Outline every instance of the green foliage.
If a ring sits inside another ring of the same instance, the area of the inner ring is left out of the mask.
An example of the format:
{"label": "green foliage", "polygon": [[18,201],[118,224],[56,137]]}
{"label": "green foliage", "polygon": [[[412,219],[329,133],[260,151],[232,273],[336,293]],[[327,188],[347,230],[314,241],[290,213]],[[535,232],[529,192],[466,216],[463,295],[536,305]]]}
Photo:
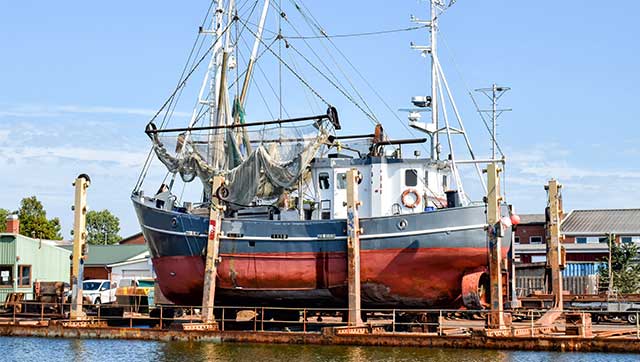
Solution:
{"label": "green foliage", "polygon": [[6,230],[6,220],[9,214],[9,211],[5,209],[0,208],[0,232],[5,232]]}
{"label": "green foliage", "polygon": [[[640,264],[637,259],[638,253],[638,246],[634,243],[625,243],[617,244],[614,242],[611,249],[611,266],[613,278],[613,289],[619,293],[626,294],[640,292]],[[608,257],[603,260],[605,262],[604,266],[599,269],[599,276],[601,289],[608,289],[609,283]]]}
{"label": "green foliage", "polygon": [[99,211],[89,211],[86,216],[86,226],[88,235],[87,242],[90,244],[116,244],[122,239],[118,234],[120,228],[119,223],[119,219],[108,210]]}
{"label": "green foliage", "polygon": [[42,203],[34,196],[22,198],[18,212],[18,216],[20,221],[20,234],[30,237],[37,238],[55,240],[62,240],[60,220],[57,218],[47,219]]}

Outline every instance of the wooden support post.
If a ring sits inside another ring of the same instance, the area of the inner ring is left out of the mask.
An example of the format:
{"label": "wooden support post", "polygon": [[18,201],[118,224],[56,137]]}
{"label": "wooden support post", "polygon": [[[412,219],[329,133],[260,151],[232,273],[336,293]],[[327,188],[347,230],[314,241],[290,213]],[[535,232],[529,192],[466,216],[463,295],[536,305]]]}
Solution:
{"label": "wooden support post", "polygon": [[217,266],[219,262],[219,248],[221,227],[222,211],[222,206],[216,196],[216,192],[221,185],[225,182],[223,176],[214,176],[212,181],[211,204],[207,245],[205,263],[205,269],[203,295],[202,308],[202,319],[204,323],[211,324],[215,323],[214,308],[217,270]]}
{"label": "wooden support post", "polygon": [[550,291],[554,298],[554,309],[561,311],[563,310],[563,280],[561,272],[564,266],[562,246],[560,240],[560,226],[562,209],[561,202],[561,194],[560,192],[561,186],[556,180],[551,179],[545,187],[548,192],[548,205],[547,234],[547,258],[546,262],[548,281],[551,287]]}
{"label": "wooden support post", "polygon": [[486,171],[488,175],[487,186],[487,214],[490,256],[489,260],[491,311],[488,322],[488,328],[493,329],[506,329],[504,316],[503,303],[503,284],[501,268],[501,263],[502,259],[501,252],[501,244],[502,232],[500,222],[500,207],[501,199],[499,187],[500,187],[499,172],[502,172],[495,163],[489,163]]}
{"label": "wooden support post", "polygon": [[361,314],[360,261],[360,241],[359,236],[361,232],[360,227],[358,209],[361,203],[358,199],[358,187],[359,175],[357,169],[353,168],[348,170],[346,176],[347,180],[347,232],[348,236],[347,240],[348,278],[348,301],[349,305],[348,322],[348,326],[357,326],[362,325]]}
{"label": "wooden support post", "polygon": [[83,267],[83,257],[86,252],[87,233],[86,228],[86,215],[87,211],[86,202],[86,191],[90,184],[90,180],[89,176],[85,174],[81,174],[76,179],[73,184],[75,188],[74,213],[73,245],[72,254],[72,303],[70,313],[71,319],[81,319],[86,317],[82,307],[83,301],[82,283]]}

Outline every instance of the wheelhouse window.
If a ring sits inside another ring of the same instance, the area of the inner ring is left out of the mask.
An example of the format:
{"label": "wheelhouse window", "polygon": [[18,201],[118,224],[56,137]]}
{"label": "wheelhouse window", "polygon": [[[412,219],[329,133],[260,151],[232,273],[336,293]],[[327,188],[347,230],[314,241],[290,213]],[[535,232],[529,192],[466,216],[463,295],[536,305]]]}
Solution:
{"label": "wheelhouse window", "polygon": [[31,285],[31,265],[19,265],[18,268],[18,286],[21,287],[30,287]]}
{"label": "wheelhouse window", "polygon": [[13,266],[11,265],[0,265],[0,287],[12,287],[13,279]]}
{"label": "wheelhouse window", "polygon": [[318,180],[319,184],[319,188],[323,190],[329,189],[330,185],[329,178],[329,174],[326,172],[321,172],[319,175]]}
{"label": "wheelhouse window", "polygon": [[418,174],[416,169],[408,169],[406,170],[405,171],[405,186],[412,187],[413,187],[417,186],[418,180]]}
{"label": "wheelhouse window", "polygon": [[530,244],[541,244],[542,242],[542,237],[540,236],[531,236],[529,239]]}
{"label": "wheelhouse window", "polygon": [[448,190],[448,179],[447,175],[443,175],[442,178],[442,187],[444,191]]}
{"label": "wheelhouse window", "polygon": [[425,187],[429,188],[429,171],[425,171],[424,182]]}
{"label": "wheelhouse window", "polygon": [[515,236],[514,241],[514,243],[519,244],[520,242],[520,238],[519,236]]}
{"label": "wheelhouse window", "polygon": [[336,185],[338,189],[345,189],[347,188],[346,173],[342,172],[343,173],[337,173],[336,176]]}

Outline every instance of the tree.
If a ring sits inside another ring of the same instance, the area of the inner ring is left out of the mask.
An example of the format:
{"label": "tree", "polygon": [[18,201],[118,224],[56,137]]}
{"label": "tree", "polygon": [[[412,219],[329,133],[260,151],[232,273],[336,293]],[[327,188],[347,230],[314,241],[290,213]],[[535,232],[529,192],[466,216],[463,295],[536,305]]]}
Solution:
{"label": "tree", "polygon": [[119,218],[112,214],[109,210],[106,209],[101,211],[89,211],[86,216],[86,225],[88,236],[86,241],[90,244],[113,244],[117,243],[122,239],[118,234],[120,229],[119,222]]}
{"label": "tree", "polygon": [[[634,242],[618,244],[612,241],[611,246],[611,265],[613,280],[613,289],[619,293],[627,294],[640,292],[640,264],[636,259],[638,255],[638,247]],[[609,285],[609,276],[608,257],[604,258],[604,265],[599,269],[600,289],[607,290]]]}
{"label": "tree", "polygon": [[48,219],[42,203],[34,196],[21,199],[20,208],[18,211],[18,215],[20,223],[20,234],[30,237],[37,238],[55,240],[62,240],[60,220],[58,218]]}
{"label": "tree", "polygon": [[5,232],[6,230],[6,220],[9,214],[9,211],[5,209],[0,208],[0,232]]}

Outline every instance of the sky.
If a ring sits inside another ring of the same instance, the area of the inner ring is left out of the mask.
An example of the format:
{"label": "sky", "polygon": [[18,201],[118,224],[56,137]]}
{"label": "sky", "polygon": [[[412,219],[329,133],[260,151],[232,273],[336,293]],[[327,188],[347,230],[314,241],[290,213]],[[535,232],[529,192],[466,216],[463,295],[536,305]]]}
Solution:
{"label": "sky", "polygon": [[[143,128],[174,88],[210,2],[204,1],[174,1],[46,2],[25,0],[18,2],[0,1],[0,171],[0,207],[16,211],[22,198],[33,195],[42,201],[50,217],[60,217],[66,239],[72,226],[73,181],[80,172],[90,174],[92,181],[88,196],[89,209],[109,209],[120,218],[123,237],[140,231],[129,198],[150,146]],[[640,207],[640,159],[638,94],[640,54],[637,20],[640,4],[635,2],[555,1],[459,0],[440,17],[440,59],[476,153],[486,158],[490,153],[488,135],[467,92],[496,83],[512,89],[501,98],[501,106],[514,109],[499,118],[498,139],[506,157],[505,188],[507,199],[519,213],[542,213],[546,203],[543,185],[554,176],[564,185],[564,209]],[[322,54],[327,65],[345,82],[351,81],[392,138],[419,137],[406,130],[395,115],[405,122],[407,115],[396,110],[408,107],[411,96],[429,93],[429,74],[426,60],[408,46],[412,43],[428,45],[425,29],[374,36],[334,39],[337,50],[309,39],[310,46],[298,40],[290,40],[292,47]],[[346,34],[412,27],[409,16],[428,17],[428,4],[422,1],[366,1],[301,0],[328,34]],[[370,133],[373,126],[353,104],[317,74],[306,78],[340,113],[346,133]],[[324,106],[290,75],[282,82],[288,116],[308,115]],[[256,80],[247,109],[248,120],[259,120],[279,111],[277,106],[267,110],[254,88],[275,94],[264,81]],[[202,75],[197,72],[177,109],[175,124],[185,126]],[[149,193],[154,192],[164,174],[157,161],[150,172]],[[290,21],[299,20],[290,0],[280,2]],[[278,22],[273,16],[267,20],[266,36],[277,30]],[[265,61],[264,73],[277,74],[277,67]],[[478,185],[466,188],[479,200]],[[301,35],[311,35],[310,27],[299,26]],[[486,99],[475,94],[483,108],[490,106]],[[296,69],[310,68],[298,57]],[[293,28],[283,27],[283,35],[294,35]],[[294,48],[282,48],[287,60]]]}

